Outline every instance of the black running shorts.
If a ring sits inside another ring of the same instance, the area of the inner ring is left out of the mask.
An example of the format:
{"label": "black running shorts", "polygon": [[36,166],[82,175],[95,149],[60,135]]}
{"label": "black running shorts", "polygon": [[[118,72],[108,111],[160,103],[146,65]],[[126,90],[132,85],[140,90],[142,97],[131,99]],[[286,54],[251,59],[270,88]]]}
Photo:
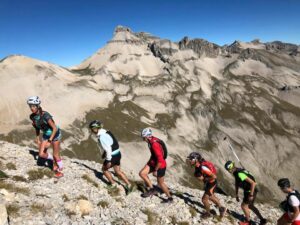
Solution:
{"label": "black running shorts", "polygon": [[[161,168],[159,169],[158,169],[157,173],[157,177],[164,177],[165,176],[166,168]],[[150,166],[150,170],[149,173],[151,173],[155,171],[155,167]]]}
{"label": "black running shorts", "polygon": [[116,155],[112,155],[112,157],[111,161],[109,161],[105,160],[104,163],[105,167],[108,163],[111,163],[111,167],[116,166],[120,166],[121,157],[121,153],[120,153]]}
{"label": "black running shorts", "polygon": [[204,188],[205,194],[210,195],[208,196],[212,196],[215,192],[215,190],[217,186],[217,182],[216,180],[212,182],[206,182]]}

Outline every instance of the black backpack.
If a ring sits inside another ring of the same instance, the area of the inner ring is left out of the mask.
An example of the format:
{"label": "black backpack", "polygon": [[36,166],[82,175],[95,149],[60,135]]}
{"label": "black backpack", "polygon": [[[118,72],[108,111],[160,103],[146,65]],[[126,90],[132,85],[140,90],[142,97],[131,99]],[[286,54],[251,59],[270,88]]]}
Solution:
{"label": "black backpack", "polygon": [[[289,193],[285,201],[281,202],[279,205],[280,209],[281,209],[285,212],[293,212],[293,210],[294,210],[292,206],[290,206],[288,202],[289,198],[293,195],[297,197],[300,202],[300,194],[296,189],[295,192],[291,193]],[[299,204],[299,208],[300,210],[300,206]]]}
{"label": "black backpack", "polygon": [[117,140],[114,136],[110,131],[105,132],[110,135],[113,140],[113,143],[111,147],[112,149],[112,151],[118,150],[119,148],[119,144]]}
{"label": "black backpack", "polygon": [[239,179],[238,174],[239,173],[244,173],[248,177],[255,182],[255,179],[253,175],[248,171],[242,168],[236,168],[238,169],[234,172],[234,176],[237,183],[239,187],[240,187],[245,190],[250,190],[251,188],[251,184],[247,183],[249,182],[243,181],[243,182]]}
{"label": "black backpack", "polygon": [[168,151],[165,143],[163,143],[165,142],[160,139],[159,139],[155,142],[158,142],[162,147],[164,152],[163,156],[165,160],[166,159],[168,155]]}

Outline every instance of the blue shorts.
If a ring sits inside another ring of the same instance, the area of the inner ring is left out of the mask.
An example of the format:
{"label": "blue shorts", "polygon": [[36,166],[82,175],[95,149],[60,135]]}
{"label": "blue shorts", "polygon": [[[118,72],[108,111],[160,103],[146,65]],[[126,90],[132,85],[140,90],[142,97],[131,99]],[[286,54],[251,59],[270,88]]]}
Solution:
{"label": "blue shorts", "polygon": [[[62,137],[61,132],[61,131],[62,130],[58,129],[53,139],[54,143],[56,141],[60,141],[61,139],[61,135]],[[45,133],[44,133],[42,137],[44,141],[49,139],[51,135],[50,133],[50,135]]]}

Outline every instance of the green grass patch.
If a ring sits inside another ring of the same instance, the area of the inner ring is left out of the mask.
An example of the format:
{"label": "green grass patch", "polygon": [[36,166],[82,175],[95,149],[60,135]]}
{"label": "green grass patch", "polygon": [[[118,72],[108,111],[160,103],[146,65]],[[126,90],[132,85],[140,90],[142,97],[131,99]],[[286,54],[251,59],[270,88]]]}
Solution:
{"label": "green grass patch", "polygon": [[0,180],[5,179],[9,177],[6,173],[0,170]]}

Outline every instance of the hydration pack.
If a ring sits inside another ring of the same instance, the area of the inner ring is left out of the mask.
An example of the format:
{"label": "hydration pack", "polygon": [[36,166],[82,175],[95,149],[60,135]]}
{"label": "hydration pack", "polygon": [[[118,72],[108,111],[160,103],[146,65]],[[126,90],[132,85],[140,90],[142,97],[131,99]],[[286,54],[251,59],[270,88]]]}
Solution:
{"label": "hydration pack", "polygon": [[201,161],[201,166],[206,166],[208,169],[209,167],[209,169],[212,173],[216,175],[217,174],[217,170],[212,162],[208,161],[203,161],[202,163]]}

